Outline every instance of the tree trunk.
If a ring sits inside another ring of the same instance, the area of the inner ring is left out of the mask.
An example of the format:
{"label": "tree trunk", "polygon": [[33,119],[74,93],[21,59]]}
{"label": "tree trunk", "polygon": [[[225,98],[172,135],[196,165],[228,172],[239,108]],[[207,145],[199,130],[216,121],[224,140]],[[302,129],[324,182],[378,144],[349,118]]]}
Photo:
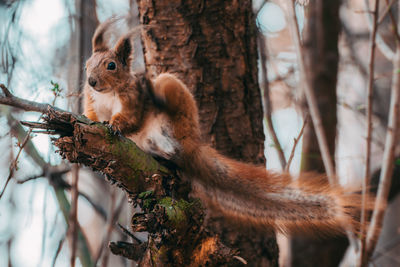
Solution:
{"label": "tree trunk", "polygon": [[85,72],[82,70],[86,60],[91,57],[92,49],[92,44],[91,39],[99,22],[97,17],[96,8],[96,0],[76,0],[75,5],[77,12],[76,18],[73,24],[75,25],[74,30],[71,34],[72,38],[70,52],[72,55],[70,58],[68,84],[68,93],[72,95],[69,99],[69,105],[71,106],[71,110],[76,113],[82,113],[82,100],[81,93],[85,78]]}
{"label": "tree trunk", "polygon": [[[336,107],[337,103],[336,88],[338,65],[338,38],[340,30],[339,8],[341,1],[330,1],[316,0],[310,2],[308,6],[308,13],[304,39],[304,50],[306,61],[306,67],[312,70],[311,75],[311,83],[317,99],[325,133],[327,138],[330,154],[334,159],[336,140],[337,112]],[[346,249],[348,243],[346,236],[340,236],[335,238],[323,239],[293,238],[292,247],[293,253],[292,266],[338,266],[339,263]],[[323,173],[325,172],[318,144],[312,123],[310,123],[306,126],[303,138],[303,153],[301,171],[315,171]]]}
{"label": "tree trunk", "polygon": [[[145,27],[142,36],[145,54],[146,70],[153,76],[163,72],[175,73],[189,88],[194,94],[198,104],[203,138],[224,154],[239,160],[261,164],[265,164],[264,153],[264,138],[262,122],[262,109],[260,93],[257,78],[257,54],[255,24],[251,1],[177,1],[163,0],[158,1],[138,0],[141,24],[150,27]],[[255,232],[238,235],[238,229],[229,229],[224,222],[212,222],[214,231],[219,235],[227,246],[239,250],[241,256],[252,266],[277,266],[278,251],[274,236],[261,236]]]}

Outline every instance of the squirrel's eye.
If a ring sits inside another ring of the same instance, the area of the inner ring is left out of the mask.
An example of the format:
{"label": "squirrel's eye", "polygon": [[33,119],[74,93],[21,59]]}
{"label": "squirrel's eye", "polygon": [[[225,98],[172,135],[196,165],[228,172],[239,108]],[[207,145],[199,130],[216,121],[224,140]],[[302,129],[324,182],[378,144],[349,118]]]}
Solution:
{"label": "squirrel's eye", "polygon": [[114,62],[110,62],[107,66],[107,69],[110,70],[114,70],[116,68],[116,64]]}

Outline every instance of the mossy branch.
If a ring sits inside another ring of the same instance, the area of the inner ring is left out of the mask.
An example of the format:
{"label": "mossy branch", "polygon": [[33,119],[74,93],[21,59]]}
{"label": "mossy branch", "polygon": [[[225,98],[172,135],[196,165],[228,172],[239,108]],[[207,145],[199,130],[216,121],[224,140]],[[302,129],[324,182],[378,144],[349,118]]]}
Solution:
{"label": "mossy branch", "polygon": [[55,108],[50,105],[37,103],[15,97],[2,85],[3,92],[0,96],[0,103],[21,108],[27,111],[36,111],[44,113],[43,122],[21,122],[26,126],[33,128],[35,132],[59,136],[51,140],[59,148],[58,152],[70,162],[83,164],[103,173],[113,182],[124,189],[134,201],[134,204],[140,206],[143,212],[135,214],[132,219],[132,230],[136,232],[145,231],[149,233],[149,240],[144,244],[128,244],[110,243],[110,249],[115,253],[139,261],[139,266],[158,265],[165,263],[173,262],[178,266],[184,266],[188,265],[197,266],[209,263],[213,265],[221,265],[236,262],[238,251],[224,246],[218,237],[211,233],[204,224],[204,212],[199,201],[188,199],[190,188],[188,184],[179,180],[173,172],[161,164],[151,156],[142,151],[130,140],[117,133],[108,124],[91,121],[85,117]]}
{"label": "mossy branch", "polygon": [[112,128],[106,124],[98,122],[93,122],[81,115],[77,115],[64,111],[56,110],[51,107],[49,107],[43,119],[44,123],[30,122],[22,122],[23,125],[36,129],[42,129],[38,133],[56,134],[61,136],[53,139],[54,144],[59,148],[58,152],[65,158],[71,162],[83,164],[103,173],[116,182],[128,192],[135,194],[154,188],[154,179],[149,179],[156,174],[165,175],[170,173],[168,169],[162,165],[152,157],[139,149],[133,142],[119,134],[114,132]]}

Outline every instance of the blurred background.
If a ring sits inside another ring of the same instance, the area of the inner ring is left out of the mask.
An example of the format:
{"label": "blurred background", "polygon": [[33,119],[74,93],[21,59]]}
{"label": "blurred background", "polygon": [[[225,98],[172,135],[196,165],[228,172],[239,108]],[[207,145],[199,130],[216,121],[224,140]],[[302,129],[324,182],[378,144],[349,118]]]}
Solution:
{"label": "blurred background", "polygon": [[[0,0],[0,83],[4,83],[17,96],[38,102],[53,103],[58,107],[81,113],[80,90],[84,76],[84,63],[91,53],[91,37],[98,24],[113,15],[128,15],[124,23],[115,28],[112,34],[116,38],[129,28],[139,24],[136,0]],[[32,134],[22,151],[20,147],[29,130],[18,124],[19,120],[38,121],[41,114],[20,111],[7,106],[0,106],[0,190],[4,193],[0,200],[0,266],[69,266],[69,247],[66,240],[68,216],[70,201],[71,165],[60,158],[47,135]],[[340,6],[339,65],[336,90],[337,99],[332,100],[337,107],[337,128],[332,131],[336,134],[335,155],[337,175],[341,183],[360,186],[364,173],[366,144],[365,102],[368,74],[369,39],[372,20],[369,10],[371,4],[366,0],[343,0]],[[266,52],[259,59],[259,85],[263,89],[263,74],[268,80],[272,122],[284,154],[288,158],[304,122],[304,95],[298,87],[300,77],[294,44],[290,32],[287,1],[273,0],[269,1],[253,0],[253,6],[259,31],[263,37],[259,43]],[[89,255],[102,266],[135,266],[132,262],[109,253],[107,246],[109,240],[123,240],[127,239],[115,222],[128,229],[132,212],[122,191],[110,185],[102,176],[82,167],[80,171],[78,221],[84,237],[79,244],[88,250],[82,249],[77,263],[80,267]],[[380,171],[388,118],[391,80],[395,43],[388,16],[382,16],[377,38],[378,42],[375,61],[372,160],[371,168],[373,173]],[[384,231],[373,259],[376,266],[400,266],[399,225],[400,219],[396,211],[400,201],[394,192],[385,219]],[[265,122],[267,169],[282,170],[275,143]],[[296,12],[299,29],[302,33],[307,23],[307,1],[297,1]],[[303,143],[299,139],[290,171],[295,174],[301,169]],[[282,265],[290,266],[290,242],[284,238],[280,241]],[[138,71],[144,68],[140,40],[136,40],[133,69]],[[15,163],[17,167],[9,183],[6,182]],[[262,70],[263,59],[267,61],[267,74]],[[382,14],[386,9],[387,1],[381,1]],[[395,7],[392,12],[397,19],[397,13]],[[49,168],[53,175],[47,175]],[[145,239],[144,235],[137,237]]]}

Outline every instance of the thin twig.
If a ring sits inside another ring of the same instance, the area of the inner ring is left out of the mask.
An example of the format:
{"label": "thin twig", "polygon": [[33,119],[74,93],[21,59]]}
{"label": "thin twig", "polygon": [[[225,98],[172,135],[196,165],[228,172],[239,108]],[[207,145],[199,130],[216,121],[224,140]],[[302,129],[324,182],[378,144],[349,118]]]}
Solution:
{"label": "thin twig", "polygon": [[4,84],[0,84],[0,88],[1,88],[6,97],[12,97],[12,95],[8,89]]}
{"label": "thin twig", "polygon": [[[78,194],[79,196],[84,198],[93,208],[98,214],[101,217],[105,220],[107,219],[107,215],[105,211],[102,207],[102,206],[96,203],[91,199],[89,195],[81,191],[79,191]],[[61,183],[61,181],[57,181],[58,186],[59,186],[66,190],[71,190],[72,186],[70,184],[63,180]]]}
{"label": "thin twig", "polygon": [[305,62],[302,44],[301,43],[299,29],[295,12],[295,6],[294,1],[288,0],[289,5],[288,9],[290,13],[289,17],[290,29],[292,35],[295,48],[298,60],[299,69],[300,71],[302,88],[304,89],[305,94],[309,108],[311,117],[319,146],[323,162],[327,175],[330,184],[336,184],[334,164],[330,153],[323,126],[315,95],[311,85],[311,78],[308,71],[307,73]]}
{"label": "thin twig", "polygon": [[386,0],[387,5],[380,16],[380,17],[377,22],[378,24],[378,25],[382,23],[388,13],[391,12],[391,8],[396,0],[391,0],[391,2],[388,2],[388,0]]}
{"label": "thin twig", "polygon": [[48,222],[46,218],[47,207],[48,199],[48,188],[45,189],[45,194],[43,194],[43,200],[42,217],[43,223],[42,236],[41,251],[40,260],[38,266],[42,266],[43,264],[44,256],[46,245],[46,240],[47,228]]}
{"label": "thin twig", "polygon": [[117,223],[117,226],[121,229],[123,233],[127,235],[137,242],[139,244],[140,244],[143,242],[132,233],[127,229],[119,223]]}
{"label": "thin twig", "polygon": [[71,195],[71,207],[70,211],[69,220],[70,221],[68,234],[70,238],[71,255],[70,256],[70,266],[73,267],[75,266],[75,261],[77,245],[77,233],[78,229],[77,225],[78,225],[77,219],[78,201],[78,192],[79,172],[79,168],[77,164],[74,164],[72,168],[72,172]]}
{"label": "thin twig", "polygon": [[107,215],[105,211],[102,206],[96,203],[85,193],[80,191],[79,193],[78,191],[79,196],[80,196],[87,200],[89,203],[98,214],[101,217],[105,220],[107,219]]}
{"label": "thin twig", "polygon": [[[390,19],[392,23],[392,30],[393,34],[397,40],[397,42],[400,42],[400,38],[399,34],[398,29],[394,15],[391,10],[391,7],[394,2],[394,0],[390,3],[386,0],[387,7],[387,11]],[[383,16],[382,20],[384,18]]]}
{"label": "thin twig", "polygon": [[[398,140],[397,136],[398,134],[398,130],[400,106],[400,74],[398,71],[400,68],[400,43],[397,43],[395,58],[393,64],[393,74],[391,92],[391,97],[388,127],[386,135],[385,149],[384,151],[379,185],[373,213],[370,226],[368,230],[366,245],[367,249],[367,257],[369,257],[374,251],[380,232],[385,210],[393,172],[395,149]],[[400,3],[399,5],[399,12],[400,10]]]}
{"label": "thin twig", "polygon": [[61,238],[57,247],[56,252],[53,259],[52,263],[52,267],[55,267],[55,264],[59,254],[60,254],[63,244],[65,240],[65,236],[62,238]]}
{"label": "thin twig", "polygon": [[285,172],[288,172],[290,168],[291,163],[294,156],[295,150],[298,143],[303,134],[305,127],[308,121],[308,114],[307,114],[304,119],[303,125],[297,137],[298,138],[294,138],[294,143],[290,154],[289,159],[285,168]]}
{"label": "thin twig", "polygon": [[23,184],[29,181],[35,180],[39,178],[43,178],[45,175],[45,174],[43,171],[41,174],[32,176],[27,178],[23,180],[17,180],[17,184]]}
{"label": "thin twig", "polygon": [[274,142],[274,146],[278,154],[282,170],[284,170],[286,165],[286,161],[284,153],[281,145],[278,138],[272,122],[272,112],[270,96],[269,83],[267,77],[267,66],[266,68],[267,60],[267,56],[265,50],[266,43],[265,38],[262,33],[258,32],[258,44],[260,52],[261,66],[262,70],[261,77],[262,77],[261,84],[263,88],[263,95],[264,117],[266,118],[267,128],[269,134]]}
{"label": "thin twig", "polygon": [[94,260],[94,264],[97,265],[97,263],[99,260],[103,252],[105,245],[108,241],[108,235],[112,228],[114,218],[113,217],[115,210],[116,194],[114,189],[111,189],[111,204],[109,212],[109,214],[106,227],[106,232],[101,243],[98,251]]}
{"label": "thin twig", "polygon": [[12,267],[12,262],[11,257],[12,253],[11,252],[11,248],[13,244],[12,244],[14,240],[14,238],[12,235],[7,241],[7,252],[6,252],[8,256],[8,262],[7,266],[10,267]]}
{"label": "thin twig", "polygon": [[361,244],[361,248],[358,260],[358,266],[363,266],[366,262],[366,238],[365,234],[367,217],[366,219],[366,211],[367,193],[370,176],[371,151],[372,141],[371,139],[372,135],[372,119],[373,97],[374,72],[375,62],[375,54],[376,40],[377,28],[378,26],[377,21],[379,13],[379,0],[375,0],[375,5],[373,13],[373,24],[370,41],[370,48],[369,67],[368,71],[369,73],[367,89],[366,110],[367,114],[366,119],[367,128],[366,139],[366,147],[365,170],[364,177],[362,185],[362,198],[361,221],[361,238],[360,236]]}
{"label": "thin twig", "polygon": [[27,143],[30,137],[31,131],[33,130],[29,130],[22,143],[23,144],[18,144],[19,148],[17,155],[11,164],[9,170],[9,174],[6,180],[6,182],[1,193],[0,194],[0,199],[1,199],[6,189],[9,182],[13,176],[16,169],[17,169],[18,161],[20,155],[23,149]]}
{"label": "thin twig", "polygon": [[[116,208],[112,207],[112,213],[110,214],[109,221],[106,234],[104,237],[98,257],[100,258],[102,252],[104,248],[109,241],[114,228],[114,225],[116,221],[119,217],[120,212],[121,212],[125,202],[124,201],[124,197],[122,196],[119,201],[118,206],[117,204]],[[106,250],[103,256],[102,263],[101,267],[107,267],[108,263],[109,250]]]}
{"label": "thin twig", "polygon": [[[376,38],[376,44],[379,49],[382,53],[388,60],[392,61],[394,60],[395,52],[388,46],[379,33],[377,33]],[[372,31],[373,25],[373,19],[371,16],[371,12],[365,12],[367,19],[369,29]],[[366,10],[369,10],[369,0],[364,0],[363,2]]]}
{"label": "thin twig", "polygon": [[113,224],[113,213],[115,212],[115,208],[116,196],[115,190],[112,190],[111,193],[111,205],[110,207],[106,230],[106,232],[104,236],[98,251],[95,258],[94,259],[94,263],[96,266],[102,254],[106,242],[108,242],[108,234],[110,230],[110,226],[114,225]]}
{"label": "thin twig", "polygon": [[40,103],[23,99],[15,96],[12,94],[4,84],[0,84],[0,88],[1,88],[4,94],[0,94],[0,104],[3,104],[16,107],[22,109],[26,111],[34,111],[38,112],[45,113],[47,112],[49,108],[52,108],[59,111],[63,111],[60,109],[52,106],[48,104]]}

